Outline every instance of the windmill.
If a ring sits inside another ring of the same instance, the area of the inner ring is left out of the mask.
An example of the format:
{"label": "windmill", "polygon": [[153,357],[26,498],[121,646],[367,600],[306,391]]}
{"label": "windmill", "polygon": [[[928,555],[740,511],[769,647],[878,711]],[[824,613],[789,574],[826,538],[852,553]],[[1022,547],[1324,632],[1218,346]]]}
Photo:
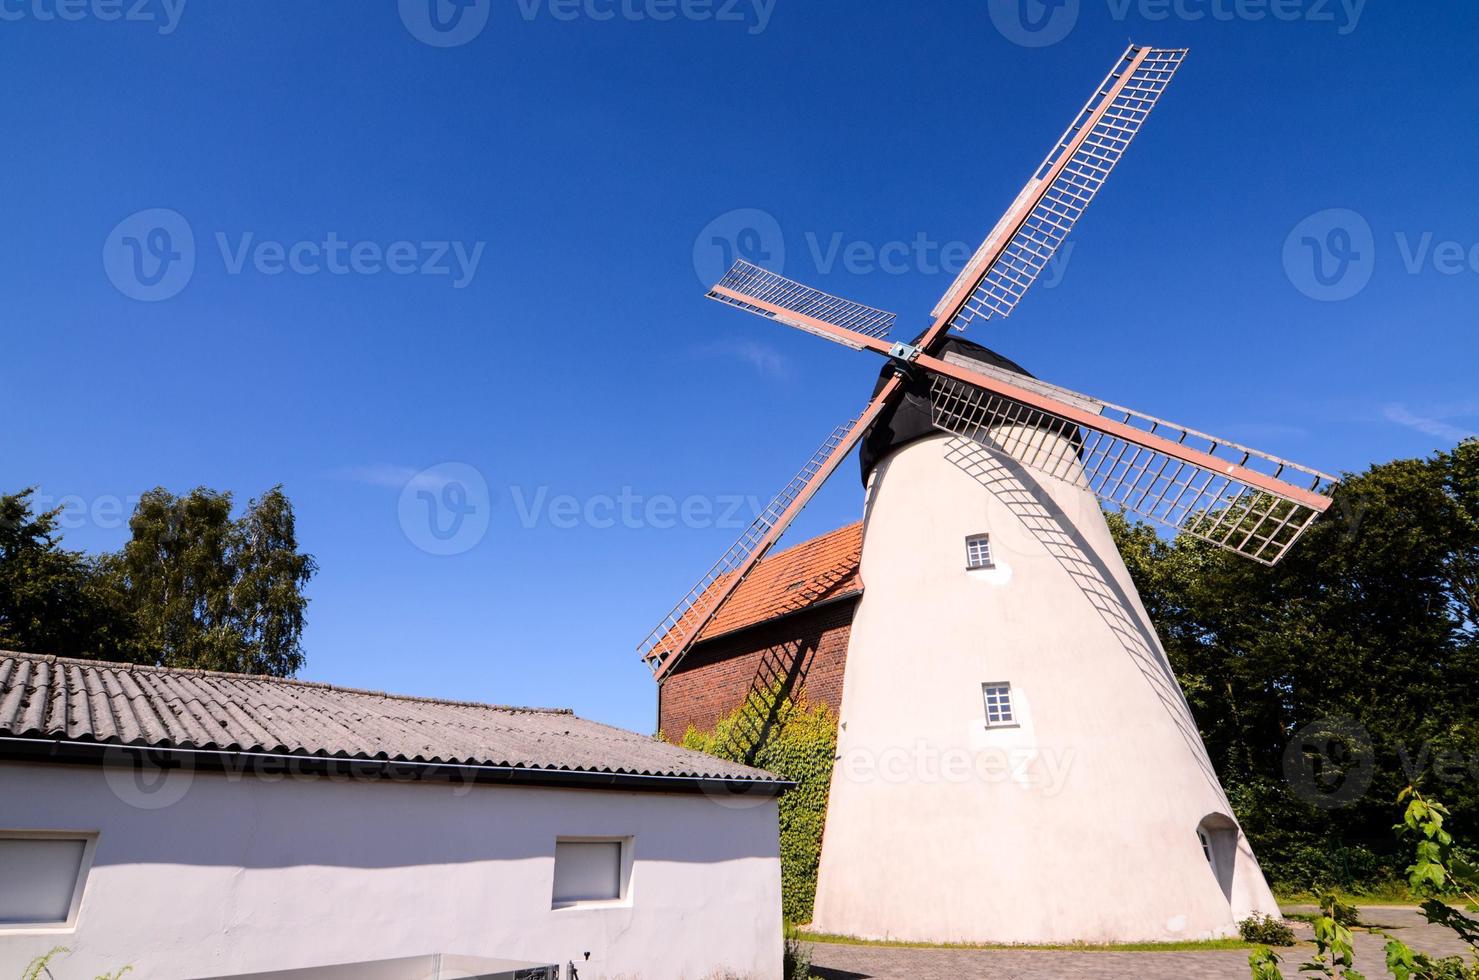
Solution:
{"label": "windmill", "polygon": [[[1070,233],[1173,79],[1187,52],[1131,45],[1121,56],[933,311],[929,328],[910,342],[889,339],[896,315],[816,290],[742,260],[707,294],[718,302],[888,359],[875,394],[857,418],[838,427],[732,547],[679,602],[638,648],[659,681],[667,677],[823,483],[862,440],[868,489],[861,571],[866,588],[852,625],[814,921],[817,930],[863,937],[939,941],[1061,942],[1178,939],[1231,934],[1243,915],[1278,910],[1209,761],[1183,696],[1107,528],[1102,503],[1269,565],[1279,561],[1329,506],[1333,477],[1251,448],[1039,380],[1004,358],[953,335],[1011,313]],[[910,412],[925,431],[908,435]],[[893,759],[896,779],[879,770]]]}

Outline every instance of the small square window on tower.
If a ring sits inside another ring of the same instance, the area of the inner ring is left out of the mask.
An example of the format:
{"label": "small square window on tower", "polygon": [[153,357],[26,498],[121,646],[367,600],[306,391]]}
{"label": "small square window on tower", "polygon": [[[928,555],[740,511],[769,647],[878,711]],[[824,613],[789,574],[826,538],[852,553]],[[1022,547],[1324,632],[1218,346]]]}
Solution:
{"label": "small square window on tower", "polygon": [[991,682],[983,685],[983,692],[987,727],[1008,727],[1017,725],[1013,704],[1010,684],[1005,682]]}
{"label": "small square window on tower", "polygon": [[967,537],[966,541],[967,559],[967,569],[994,568],[989,534],[979,534]]}

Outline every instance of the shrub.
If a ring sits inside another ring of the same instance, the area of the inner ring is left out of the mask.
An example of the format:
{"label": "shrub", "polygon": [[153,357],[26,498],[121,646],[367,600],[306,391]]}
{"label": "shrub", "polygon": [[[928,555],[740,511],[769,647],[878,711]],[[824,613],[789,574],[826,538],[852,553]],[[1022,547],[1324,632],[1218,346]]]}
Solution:
{"label": "shrub", "polygon": [[[1448,927],[1469,947],[1479,950],[1479,920],[1469,918],[1449,903],[1456,898],[1478,905],[1479,873],[1445,828],[1451,816],[1449,809],[1438,801],[1426,798],[1412,785],[1398,795],[1398,804],[1404,804],[1403,821],[1396,828],[1405,839],[1415,843],[1415,862],[1408,867],[1408,884],[1413,893],[1425,898],[1421,910],[1429,923]],[[1358,980],[1364,975],[1357,972],[1351,926],[1355,923],[1356,909],[1339,901],[1333,892],[1321,896],[1321,913],[1313,918],[1316,951],[1310,962],[1300,965],[1300,971],[1346,980]],[[1479,980],[1479,958],[1467,963],[1459,955],[1438,958],[1413,950],[1403,942],[1374,927],[1370,931],[1386,937],[1386,969],[1398,980]],[[1279,957],[1266,946],[1260,946],[1250,955],[1249,964],[1253,980],[1283,980]]]}
{"label": "shrub", "polygon": [[1345,926],[1361,926],[1359,909],[1355,906],[1342,901],[1336,893],[1330,892],[1321,897],[1319,904],[1322,908],[1329,907],[1331,916],[1337,924]]}
{"label": "shrub", "polygon": [[1246,942],[1265,945],[1286,947],[1295,945],[1296,939],[1292,928],[1282,920],[1266,915],[1255,915],[1240,921],[1239,926],[1240,936]]}
{"label": "shrub", "polygon": [[[50,968],[53,960],[59,957],[65,957],[71,954],[70,948],[61,946],[54,947],[46,953],[33,959],[23,971],[21,980],[40,980],[44,977],[50,980],[53,976]],[[115,972],[98,976],[94,980],[121,980],[123,975],[132,971],[132,966],[125,966]]]}
{"label": "shrub", "polygon": [[753,692],[747,701],[705,734],[691,728],[681,741],[685,747],[762,768],[797,784],[779,800],[779,827],[782,874],[783,914],[788,922],[803,923],[811,920],[814,905],[820,852],[837,739],[837,719],[825,705],[809,706],[802,695],[787,698],[778,688],[766,693]]}
{"label": "shrub", "polygon": [[787,926],[783,960],[783,980],[813,980],[811,970],[812,956],[810,947],[801,942],[794,929]]}

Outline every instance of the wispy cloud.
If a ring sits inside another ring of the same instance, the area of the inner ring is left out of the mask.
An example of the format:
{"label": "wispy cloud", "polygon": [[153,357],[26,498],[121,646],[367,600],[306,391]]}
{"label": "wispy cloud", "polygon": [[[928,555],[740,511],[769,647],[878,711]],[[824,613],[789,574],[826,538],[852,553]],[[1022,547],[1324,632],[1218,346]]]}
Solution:
{"label": "wispy cloud", "polygon": [[1421,413],[1415,412],[1402,403],[1392,403],[1383,407],[1383,417],[1388,421],[1449,441],[1457,441],[1479,435],[1475,428],[1451,424],[1449,420],[1479,417],[1479,401],[1438,407]]}
{"label": "wispy cloud", "polygon": [[759,341],[734,339],[719,341],[693,349],[696,357],[731,359],[745,364],[763,376],[775,380],[789,380],[794,374],[792,362],[777,350]]}

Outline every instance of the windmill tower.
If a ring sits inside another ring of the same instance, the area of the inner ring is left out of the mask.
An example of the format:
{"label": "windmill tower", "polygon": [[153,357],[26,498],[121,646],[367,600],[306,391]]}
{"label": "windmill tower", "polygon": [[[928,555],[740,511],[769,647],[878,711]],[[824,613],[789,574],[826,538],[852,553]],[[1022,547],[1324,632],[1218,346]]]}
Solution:
{"label": "windmill tower", "polygon": [[1010,313],[1083,214],[1172,79],[1186,52],[1131,46],[1117,62],[933,312],[929,329],[909,343],[887,340],[895,315],[814,290],[743,261],[708,294],[728,305],[888,359],[875,395],[856,419],[839,427],[739,540],[648,637],[639,650],[659,679],[667,677],[824,481],[860,442],[867,484],[861,565],[865,592],[852,622],[814,922],[819,931],[868,938],[947,942],[1041,942],[1168,940],[1229,935],[1247,914],[1279,911],[1210,763],[1166,656],[1109,533],[1100,502],[1267,564],[1276,563],[1330,504],[1331,477],[1243,446],[1038,380],[1009,360],[951,334]]}

